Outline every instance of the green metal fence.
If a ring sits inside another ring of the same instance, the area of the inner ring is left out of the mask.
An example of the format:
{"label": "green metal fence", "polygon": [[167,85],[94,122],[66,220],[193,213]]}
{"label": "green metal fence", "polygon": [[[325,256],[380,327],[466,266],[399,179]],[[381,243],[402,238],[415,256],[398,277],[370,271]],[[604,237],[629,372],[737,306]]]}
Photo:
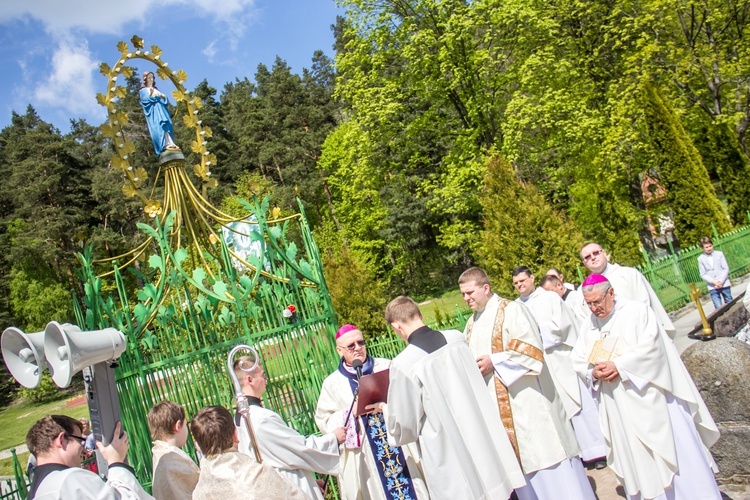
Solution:
{"label": "green metal fence", "polygon": [[[666,310],[673,311],[678,309],[691,301],[689,284],[695,284],[703,293],[707,292],[706,284],[700,277],[697,258],[703,251],[699,244],[683,249],[676,253],[652,260],[645,254],[646,262],[636,267],[648,279]],[[739,228],[720,236],[715,231],[712,239],[715,249],[724,252],[730,269],[730,278],[735,278],[750,272],[750,225]]]}
{"label": "green metal fence", "polygon": [[23,466],[19,462],[15,449],[10,449],[13,466],[13,479],[6,479],[0,480],[0,500],[25,500],[28,495],[28,479],[23,470]]}
{"label": "green metal fence", "polygon": [[[138,226],[155,242],[146,263],[123,270],[115,264],[106,283],[94,270],[95,262],[89,252],[79,255],[82,266],[80,272],[86,294],[75,302],[77,321],[82,329],[91,330],[114,327],[126,334],[127,350],[118,361],[116,376],[123,423],[130,439],[129,461],[145,488],[151,484],[151,440],[147,426],[147,411],[157,402],[166,399],[182,404],[190,417],[207,405],[233,406],[233,389],[227,373],[226,355],[234,346],[241,343],[255,346],[261,355],[269,381],[265,402],[304,435],[317,431],[313,416],[322,381],[337,365],[334,337],[337,321],[324,280],[319,254],[302,209],[295,217],[268,219],[268,201],[253,207],[257,228],[252,237],[258,244],[259,254],[248,257],[254,268],[240,272],[224,241],[218,241],[197,257],[190,248],[173,248],[174,213],[161,222],[156,218],[154,227],[143,225]],[[295,305],[295,314],[285,315],[283,310]]]}

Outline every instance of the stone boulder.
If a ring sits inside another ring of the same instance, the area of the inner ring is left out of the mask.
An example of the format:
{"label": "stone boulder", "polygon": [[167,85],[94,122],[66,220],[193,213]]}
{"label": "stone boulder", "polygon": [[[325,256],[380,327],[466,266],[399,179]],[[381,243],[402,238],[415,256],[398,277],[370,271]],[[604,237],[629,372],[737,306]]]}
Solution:
{"label": "stone boulder", "polygon": [[722,435],[718,442],[711,449],[720,469],[719,478],[729,478],[733,476],[750,476],[750,345],[732,338],[718,338],[712,341],[695,343],[683,352],[682,358],[704,400]]}

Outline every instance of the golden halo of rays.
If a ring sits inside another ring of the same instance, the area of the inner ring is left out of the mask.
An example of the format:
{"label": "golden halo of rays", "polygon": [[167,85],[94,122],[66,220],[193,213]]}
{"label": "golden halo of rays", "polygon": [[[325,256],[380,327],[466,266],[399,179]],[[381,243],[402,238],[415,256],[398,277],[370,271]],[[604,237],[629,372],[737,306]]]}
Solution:
{"label": "golden halo of rays", "polygon": [[[144,50],[144,40],[136,35],[131,38],[132,47],[122,40],[116,45],[121,55],[113,67],[103,62],[99,68],[101,74],[107,78],[107,93],[97,93],[97,102],[107,108],[109,120],[99,127],[103,135],[114,142],[115,152],[110,159],[111,166],[122,172],[126,180],[122,190],[125,197],[139,197],[146,213],[153,218],[158,217],[162,223],[173,210],[176,214],[170,235],[170,248],[177,249],[186,239],[186,246],[192,249],[209,275],[215,279],[204,253],[215,254],[214,246],[221,240],[221,235],[214,228],[245,219],[231,216],[214,207],[205,197],[206,190],[214,188],[218,185],[210,170],[218,165],[216,157],[208,148],[208,140],[213,136],[210,127],[204,126],[198,114],[203,104],[199,96],[190,96],[182,84],[188,79],[184,70],[172,70],[164,60],[161,48],[152,44],[149,50]],[[184,162],[180,160],[163,164],[159,169],[148,193],[146,189],[147,171],[136,164],[134,143],[126,138],[122,127],[129,122],[126,113],[118,107],[119,100],[125,98],[127,91],[125,87],[117,84],[119,77],[130,78],[134,69],[126,64],[137,59],[149,61],[157,67],[155,75],[163,80],[170,80],[175,87],[172,96],[178,104],[183,103],[187,111],[183,116],[184,124],[195,131],[195,138],[190,145],[190,149],[200,156],[200,163],[193,166],[193,172],[203,180],[200,193],[183,168]],[[134,249],[112,258],[94,260],[97,264],[117,262],[117,269],[124,269],[143,256],[155,241],[150,237]],[[288,281],[256,267],[229,249],[230,254],[237,259],[251,271],[275,280]],[[163,169],[164,177],[164,200],[160,201],[153,198],[154,188]],[[274,208],[270,214],[272,223],[279,223],[289,219],[301,218],[301,213],[281,218],[279,209]],[[226,292],[222,299],[231,302],[234,298]],[[113,269],[98,276],[104,277],[114,274]]]}

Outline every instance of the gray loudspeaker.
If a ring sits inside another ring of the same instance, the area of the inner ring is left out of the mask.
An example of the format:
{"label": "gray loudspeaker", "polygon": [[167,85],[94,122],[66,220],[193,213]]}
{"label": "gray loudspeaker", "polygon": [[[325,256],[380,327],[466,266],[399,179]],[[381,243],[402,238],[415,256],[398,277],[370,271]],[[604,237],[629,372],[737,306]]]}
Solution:
{"label": "gray loudspeaker", "polygon": [[113,328],[107,328],[102,330],[82,332],[76,325],[59,323],[52,321],[47,326],[44,333],[44,353],[54,381],[60,387],[67,387],[70,383],[73,375],[85,367],[106,361],[117,359],[125,351],[126,341],[124,334]]}
{"label": "gray loudspeaker", "polygon": [[47,365],[44,354],[44,331],[27,334],[15,327],[9,327],[4,331],[0,340],[3,358],[10,373],[19,383],[28,388],[34,388],[38,386],[43,372]]}

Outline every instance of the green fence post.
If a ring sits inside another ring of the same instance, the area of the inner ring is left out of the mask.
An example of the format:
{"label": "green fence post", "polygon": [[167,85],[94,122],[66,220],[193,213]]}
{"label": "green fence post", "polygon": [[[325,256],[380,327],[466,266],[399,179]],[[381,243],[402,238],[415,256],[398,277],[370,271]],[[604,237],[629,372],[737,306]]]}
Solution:
{"label": "green fence post", "polygon": [[15,448],[10,449],[13,461],[13,466],[14,478],[16,482],[16,489],[17,493],[21,500],[25,500],[28,496],[28,492],[26,480],[27,479],[23,471],[21,464],[19,463]]}

